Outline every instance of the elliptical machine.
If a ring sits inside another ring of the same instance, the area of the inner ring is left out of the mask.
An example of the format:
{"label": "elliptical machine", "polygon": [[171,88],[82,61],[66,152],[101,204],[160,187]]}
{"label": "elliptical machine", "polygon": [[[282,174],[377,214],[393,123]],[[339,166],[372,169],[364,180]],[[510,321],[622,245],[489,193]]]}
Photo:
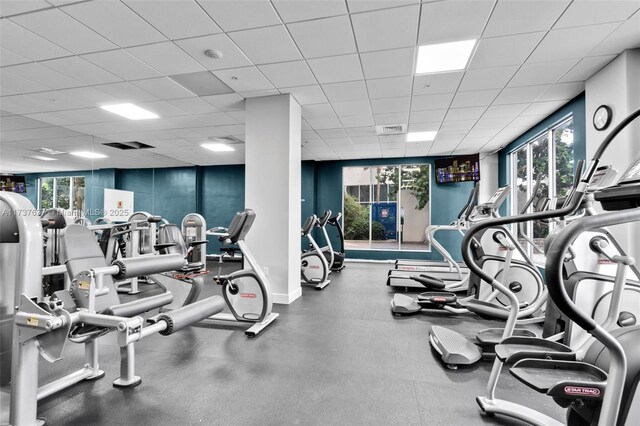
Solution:
{"label": "elliptical machine", "polygon": [[302,226],[301,235],[307,237],[312,249],[302,253],[301,258],[301,278],[303,284],[307,284],[314,285],[316,290],[323,290],[330,282],[328,276],[330,272],[329,265],[327,258],[311,234],[314,228],[318,224],[318,219],[316,215],[310,215]]}
{"label": "elliptical machine", "polygon": [[330,266],[331,271],[338,272],[345,268],[344,260],[345,262],[344,233],[340,221],[342,217],[342,213],[338,212],[332,217],[328,219],[327,223],[332,226],[336,228],[339,237],[340,243],[340,251],[334,251],[334,257],[333,262]]}

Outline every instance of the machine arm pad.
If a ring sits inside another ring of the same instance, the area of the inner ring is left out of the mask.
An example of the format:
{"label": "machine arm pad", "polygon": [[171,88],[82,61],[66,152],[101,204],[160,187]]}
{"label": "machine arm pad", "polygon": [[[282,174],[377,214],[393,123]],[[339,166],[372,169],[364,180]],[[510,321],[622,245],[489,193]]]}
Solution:
{"label": "machine arm pad", "polygon": [[225,302],[223,298],[219,296],[213,296],[199,301],[176,310],[161,314],[154,318],[154,322],[164,321],[168,326],[159,334],[166,335],[170,335],[179,330],[213,315],[222,312],[225,306]]}

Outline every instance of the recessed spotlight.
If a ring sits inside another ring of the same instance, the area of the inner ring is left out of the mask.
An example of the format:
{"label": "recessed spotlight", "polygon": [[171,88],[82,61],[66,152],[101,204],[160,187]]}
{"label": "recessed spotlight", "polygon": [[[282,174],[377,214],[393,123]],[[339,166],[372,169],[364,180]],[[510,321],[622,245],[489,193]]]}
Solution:
{"label": "recessed spotlight", "polygon": [[468,62],[476,42],[476,40],[461,41],[420,46],[416,63],[416,74],[434,73],[461,70],[465,68]]}
{"label": "recessed spotlight", "polygon": [[100,159],[107,158],[107,155],[102,154],[100,153],[88,151],[75,151],[77,152],[72,152],[69,154],[79,157],[91,159]]}
{"label": "recessed spotlight", "polygon": [[27,157],[30,158],[39,160],[44,161],[57,161],[57,159],[55,158],[48,157],[37,155],[33,155],[35,156],[31,156]]}
{"label": "recessed spotlight", "polygon": [[422,132],[411,132],[407,133],[406,143],[407,142],[415,142],[432,141],[434,140],[437,133],[437,131],[426,131]]}
{"label": "recessed spotlight", "polygon": [[121,104],[105,105],[99,107],[102,109],[132,120],[138,120],[158,118],[160,117],[156,114],[135,105],[130,103],[125,103]]}
{"label": "recessed spotlight", "polygon": [[228,145],[221,143],[205,143],[201,145],[201,146],[206,149],[216,152],[227,152],[234,151],[236,150],[232,147]]}
{"label": "recessed spotlight", "polygon": [[219,59],[223,57],[223,53],[218,50],[208,49],[204,51],[205,56],[206,56],[213,59]]}

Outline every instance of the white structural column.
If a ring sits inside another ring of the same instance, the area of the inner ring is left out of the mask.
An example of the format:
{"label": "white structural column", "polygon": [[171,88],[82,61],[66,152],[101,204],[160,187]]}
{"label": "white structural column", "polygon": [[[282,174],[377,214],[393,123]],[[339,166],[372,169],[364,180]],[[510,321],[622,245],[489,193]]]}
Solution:
{"label": "white structural column", "polygon": [[247,236],[247,242],[255,256],[258,263],[265,269],[272,287],[275,303],[288,304],[301,296],[300,278],[301,230],[301,106],[288,94],[246,99],[245,207],[255,210],[256,218],[253,228]]}

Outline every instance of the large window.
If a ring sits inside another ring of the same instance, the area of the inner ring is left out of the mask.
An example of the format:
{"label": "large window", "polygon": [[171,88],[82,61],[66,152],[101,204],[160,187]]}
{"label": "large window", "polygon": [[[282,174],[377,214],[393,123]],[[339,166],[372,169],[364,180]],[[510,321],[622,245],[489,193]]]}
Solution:
{"label": "large window", "polygon": [[[574,173],[573,132],[573,118],[568,118],[538,135],[511,153],[511,180],[514,192],[511,203],[511,211],[515,214],[521,212],[530,197],[538,179],[542,180],[536,195],[549,198],[563,197],[572,185]],[[520,242],[537,263],[544,263],[543,248],[544,240],[549,233],[553,224],[539,222],[522,224],[518,229],[518,237]],[[536,205],[530,205],[527,211],[531,212]]]}
{"label": "large window", "polygon": [[386,165],[385,166],[343,167],[343,201],[345,244],[346,249],[370,249],[424,251],[429,249],[425,236],[425,230],[430,222],[430,165]]}
{"label": "large window", "polygon": [[59,208],[77,213],[81,217],[85,207],[85,177],[45,177],[38,180],[38,208],[42,210],[53,208]]}

